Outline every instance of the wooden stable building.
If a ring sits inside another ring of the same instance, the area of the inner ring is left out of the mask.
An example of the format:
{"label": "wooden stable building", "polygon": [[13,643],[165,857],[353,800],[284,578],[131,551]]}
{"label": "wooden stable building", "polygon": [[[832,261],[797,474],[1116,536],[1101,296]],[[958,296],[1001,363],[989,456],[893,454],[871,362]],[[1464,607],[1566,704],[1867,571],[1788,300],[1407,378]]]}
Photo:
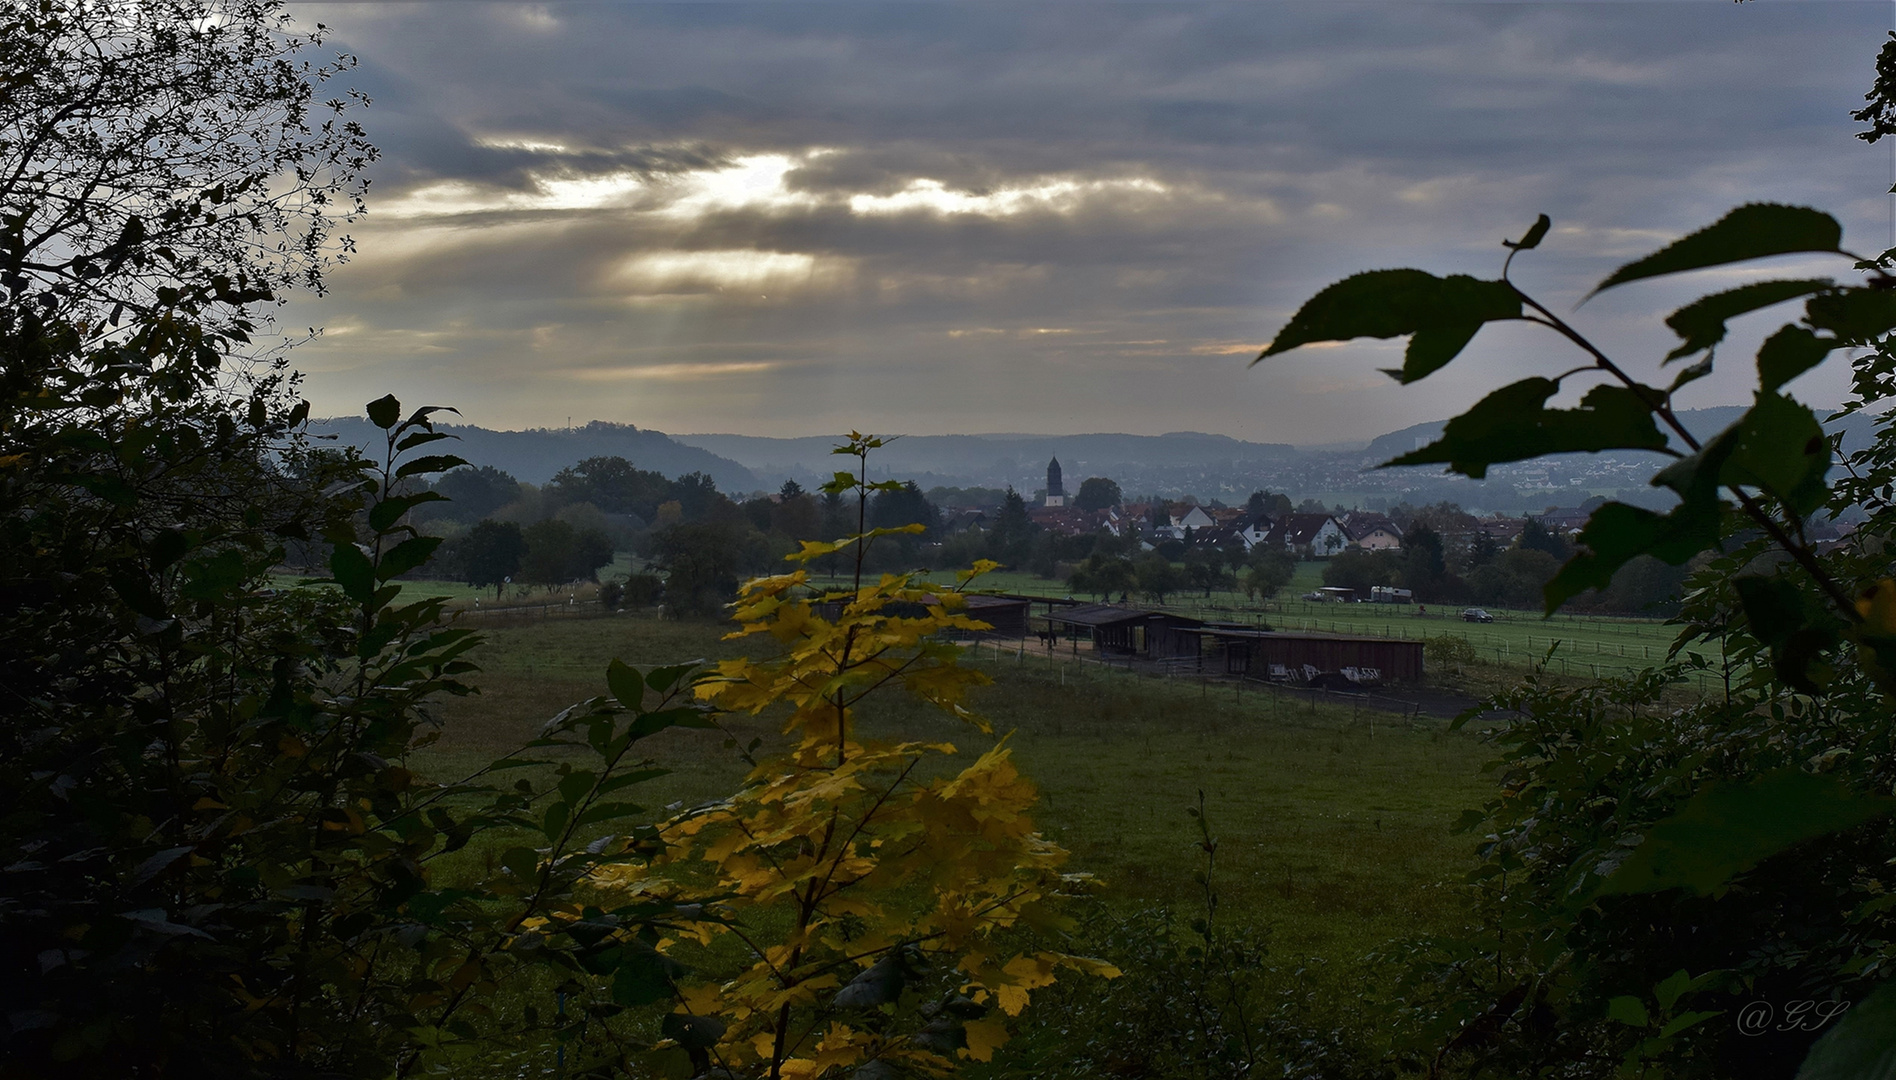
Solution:
{"label": "wooden stable building", "polygon": [[1199,632],[1214,652],[1223,654],[1222,670],[1227,674],[1261,679],[1268,677],[1273,666],[1297,673],[1307,666],[1324,673],[1339,672],[1345,669],[1375,669],[1383,682],[1420,683],[1423,677],[1423,643],[1416,641],[1376,637],[1305,633],[1284,633],[1251,629],[1209,627]]}
{"label": "wooden stable building", "polygon": [[1051,641],[1062,635],[1072,640],[1076,651],[1081,636],[1089,638],[1096,652],[1105,655],[1156,660],[1199,656],[1201,652],[1198,634],[1204,624],[1202,620],[1154,610],[1095,604],[1071,606],[1040,616],[1048,622]]}

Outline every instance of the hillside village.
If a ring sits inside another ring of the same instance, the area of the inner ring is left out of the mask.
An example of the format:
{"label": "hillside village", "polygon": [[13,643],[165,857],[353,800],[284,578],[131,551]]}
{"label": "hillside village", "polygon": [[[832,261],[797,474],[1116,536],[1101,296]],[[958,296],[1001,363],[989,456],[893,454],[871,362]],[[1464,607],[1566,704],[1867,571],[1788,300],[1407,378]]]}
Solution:
{"label": "hillside village", "polygon": [[[1476,514],[1450,501],[1364,509],[1258,488],[1237,506],[1216,499],[1127,497],[1116,479],[1092,475],[1074,485],[1058,457],[1049,460],[1030,496],[1016,489],[931,487],[910,480],[878,493],[866,508],[870,527],[919,529],[885,539],[871,555],[871,570],[958,569],[985,558],[1048,583],[1037,590],[1116,601],[1239,592],[1253,601],[1268,600],[1289,586],[1299,562],[1318,563],[1322,584],[1309,598],[1536,607],[1540,588],[1572,552],[1576,535],[1602,497],[1522,515]],[[507,584],[551,586],[600,580],[631,604],[662,604],[673,614],[716,615],[746,576],[769,572],[802,543],[846,534],[856,526],[854,509],[789,479],[774,492],[728,493],[704,471],[669,477],[617,456],[598,456],[562,468],[543,484],[526,483],[493,466],[465,467],[440,477],[433,489],[449,499],[417,508],[416,523],[448,538],[437,557],[415,573],[502,592]],[[1576,602],[1582,607],[1627,613],[1667,611],[1687,571],[1646,560],[1628,566],[1611,588]],[[1815,537],[1836,536],[1836,525],[1814,522]]]}

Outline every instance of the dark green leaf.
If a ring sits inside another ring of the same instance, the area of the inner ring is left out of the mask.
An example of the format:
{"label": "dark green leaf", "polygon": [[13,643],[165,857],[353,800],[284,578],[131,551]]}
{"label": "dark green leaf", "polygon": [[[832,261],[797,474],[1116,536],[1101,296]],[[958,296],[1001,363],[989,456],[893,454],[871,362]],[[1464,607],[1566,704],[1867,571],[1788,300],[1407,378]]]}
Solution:
{"label": "dark green leaf", "polygon": [[638,770],[611,777],[597,785],[596,793],[602,796],[629,786],[633,786],[670,774],[670,770],[653,768]]}
{"label": "dark green leaf", "polygon": [[668,692],[681,681],[704,665],[702,659],[652,668],[646,675],[646,685],[656,692],[662,694]]}
{"label": "dark green leaf", "polygon": [[1680,369],[1666,392],[1669,396],[1685,386],[1709,375],[1713,372],[1713,358],[1709,355],[1701,360]]}
{"label": "dark green leaf", "polygon": [[210,600],[248,584],[252,575],[251,567],[243,552],[233,549],[225,549],[209,556],[194,558],[184,566],[179,590],[181,595],[193,600]]}
{"label": "dark green leaf", "polygon": [[371,510],[368,518],[370,528],[377,533],[387,532],[413,507],[431,502],[448,501],[447,497],[431,491],[411,495],[390,497],[377,502]]}
{"label": "dark green leaf", "polygon": [[1668,362],[1712,348],[1724,340],[1729,319],[1788,300],[1833,287],[1835,283],[1827,279],[1807,279],[1758,282],[1705,296],[1677,310],[1667,317],[1666,323],[1683,341],[1666,356]]}
{"label": "dark green leaf", "polygon": [[681,970],[680,966],[642,942],[630,941],[621,946],[619,963],[615,971],[611,991],[613,1000],[621,1006],[637,1007],[656,1003],[672,996],[672,977]]}
{"label": "dark green leaf", "polygon": [[1824,481],[1831,464],[1830,445],[1810,408],[1775,393],[1760,392],[1755,403],[1732,427],[1732,449],[1720,472],[1720,481],[1727,485],[1741,484],[1760,487],[1779,499],[1799,518],[1807,517],[1826,501],[1829,493]]}
{"label": "dark green leaf", "polygon": [[1403,382],[1414,382],[1451,361],[1483,323],[1521,317],[1522,297],[1510,284],[1458,275],[1442,279],[1420,270],[1404,269],[1360,273],[1328,287],[1305,303],[1257,360],[1315,342],[1348,340],[1359,337],[1387,338],[1417,334],[1421,340],[1411,342],[1400,377]]}
{"label": "dark green leaf", "polygon": [[1792,379],[1820,363],[1839,344],[1833,339],[1820,338],[1803,327],[1786,325],[1764,341],[1756,355],[1761,391],[1773,392]]}
{"label": "dark green leaf", "polygon": [[643,699],[644,683],[638,671],[619,660],[615,659],[610,662],[607,672],[607,680],[610,691],[622,706],[634,712],[641,712]]}
{"label": "dark green leaf", "polygon": [[424,564],[443,541],[438,537],[422,536],[408,539],[383,554],[378,576],[380,580],[387,581]]}
{"label": "dark green leaf", "polygon": [[409,460],[402,464],[394,474],[396,478],[403,478],[419,474],[443,472],[469,464],[464,459],[453,455],[426,455]]}
{"label": "dark green leaf", "polygon": [[1888,289],[1850,288],[1813,297],[1806,305],[1806,321],[1812,327],[1829,331],[1845,345],[1866,345],[1896,328],[1896,293]]}
{"label": "dark green leaf", "polygon": [[176,529],[163,529],[154,534],[148,546],[151,562],[154,569],[163,569],[184,556],[190,548],[189,539],[183,531]]}
{"label": "dark green leaf", "polygon": [[677,1013],[669,1013],[661,1020],[661,1034],[688,1049],[708,1049],[716,1045],[726,1029],[726,1023],[717,1017],[707,1016],[695,1016]]}
{"label": "dark green leaf", "polygon": [[551,842],[558,841],[571,815],[572,806],[566,802],[556,802],[547,807],[540,824],[542,834]]}
{"label": "dark green leaf", "polygon": [[1653,254],[1617,269],[1595,288],[1594,293],[1631,281],[1781,254],[1800,252],[1839,252],[1841,227],[1832,216],[1813,209],[1773,204],[1750,204],[1734,209],[1716,223],[1679,240]]}
{"label": "dark green leaf", "polygon": [[1821,680],[1811,669],[1821,661],[1823,654],[1841,644],[1842,626],[1823,603],[1813,601],[1784,577],[1746,576],[1733,578],[1732,587],[1738,592],[1752,635],[1770,650],[1777,675],[1788,685],[1807,694],[1822,693]]}
{"label": "dark green leaf", "polygon": [[592,790],[597,778],[596,774],[587,770],[577,770],[561,778],[557,786],[560,797],[567,803],[576,805]]}
{"label": "dark green leaf", "polygon": [[591,806],[574,822],[576,829],[606,821],[645,814],[645,806],[628,802],[600,802]]}
{"label": "dark green leaf", "polygon": [[1403,367],[1391,373],[1398,382],[1405,384],[1415,382],[1451,362],[1468,344],[1483,325],[1477,321],[1445,327],[1420,329],[1414,333],[1405,352]]}
{"label": "dark green leaf", "polygon": [[374,425],[384,430],[391,428],[399,422],[401,417],[401,404],[391,393],[366,405],[367,416]]}
{"label": "dark green leaf", "polygon": [[1536,221],[1520,241],[1503,241],[1504,246],[1519,251],[1531,250],[1537,247],[1547,234],[1551,226],[1551,218],[1544,213],[1539,215]]}
{"label": "dark green leaf", "polygon": [[1567,562],[1544,588],[1545,612],[1550,615],[1569,599],[1588,589],[1606,589],[1621,566],[1640,555],[1651,555],[1673,565],[1682,565],[1696,555],[1718,543],[1722,508],[1713,491],[1700,491],[1666,514],[1611,501],[1596,509],[1578,537],[1582,550]]}
{"label": "dark green leaf", "polygon": [[537,852],[530,848],[516,847],[507,850],[501,857],[500,864],[522,882],[538,878],[540,867],[540,858]]}
{"label": "dark green leaf", "polygon": [[1603,894],[1641,893],[1684,887],[1704,895],[1716,892],[1738,874],[1799,843],[1858,825],[1896,809],[1896,799],[1859,795],[1833,777],[1787,768],[1741,784],[1713,782],[1695,795],[1678,813],[1650,827],[1644,840],[1600,888]]}
{"label": "dark green leaf", "polygon": [[1383,464],[1387,466],[1447,463],[1451,470],[1480,480],[1491,464],[1529,459],[1555,453],[1617,449],[1663,450],[1668,442],[1656,425],[1648,399],[1633,390],[1615,386],[1598,386],[1587,393],[1576,410],[1547,410],[1544,403],[1560,388],[1555,381],[1533,377],[1494,391],[1463,414],[1447,422],[1441,440]]}
{"label": "dark green leaf", "polygon": [[1866,999],[1855,1004],[1834,1027],[1812,1046],[1797,1075],[1797,1080],[1885,1080],[1896,1075],[1896,982],[1885,981]]}
{"label": "dark green leaf", "polygon": [[1608,1007],[1608,1017],[1626,1025],[1643,1028],[1649,1024],[1649,1013],[1643,1002],[1635,996],[1621,996],[1610,1000]]}
{"label": "dark green leaf", "polygon": [[451,433],[423,431],[410,434],[399,440],[395,448],[398,453],[404,453],[414,448],[425,444],[444,439],[455,439],[460,437]]}
{"label": "dark green leaf", "polygon": [[154,620],[166,618],[167,613],[166,606],[149,581],[140,576],[130,573],[113,573],[110,578],[113,589],[130,609],[138,614]]}
{"label": "dark green leaf", "polygon": [[332,576],[347,597],[360,603],[368,602],[374,593],[374,567],[367,555],[353,544],[338,544],[333,549],[330,562]]}

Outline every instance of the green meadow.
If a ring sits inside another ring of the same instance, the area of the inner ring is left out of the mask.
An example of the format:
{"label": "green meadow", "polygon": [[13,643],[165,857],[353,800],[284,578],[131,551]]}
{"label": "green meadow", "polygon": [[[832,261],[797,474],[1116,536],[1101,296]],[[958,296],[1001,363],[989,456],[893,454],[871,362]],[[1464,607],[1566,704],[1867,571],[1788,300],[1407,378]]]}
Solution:
{"label": "green meadow", "polygon": [[[1476,736],[1448,732],[1446,720],[1409,722],[1387,714],[1233,686],[1139,676],[1076,662],[982,652],[971,660],[993,677],[974,703],[996,728],[992,737],[891,695],[864,713],[870,734],[953,741],[970,758],[1003,737],[1041,792],[1040,827],[1072,854],[1068,869],[1094,874],[1110,906],[1162,905],[1188,910],[1198,895],[1192,876],[1200,858],[1187,808],[1202,793],[1221,844],[1218,870],[1224,909],[1269,927],[1278,950],[1346,962],[1395,938],[1449,928],[1460,916],[1445,886],[1466,870],[1470,838],[1452,834],[1449,826],[1463,809],[1481,804],[1493,788],[1480,767],[1488,755]],[[684,659],[729,657],[763,639],[722,642],[719,626],[627,614],[525,621],[488,627],[478,656],[480,694],[439,705],[444,737],[417,762],[439,778],[470,770],[532,737],[544,721],[570,703],[604,692],[604,667],[615,657],[640,668]],[[672,731],[652,740],[652,753],[672,774],[642,790],[654,809],[709,799],[733,790],[746,770],[723,732]],[[771,718],[733,717],[728,731],[742,741],[776,734]]]}

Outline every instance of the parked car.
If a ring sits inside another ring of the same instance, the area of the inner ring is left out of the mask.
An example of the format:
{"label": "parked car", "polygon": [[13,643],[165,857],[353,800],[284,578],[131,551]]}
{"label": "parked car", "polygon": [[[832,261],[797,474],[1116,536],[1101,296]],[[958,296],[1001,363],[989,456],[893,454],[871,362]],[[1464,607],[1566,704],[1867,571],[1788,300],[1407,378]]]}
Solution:
{"label": "parked car", "polygon": [[1483,609],[1477,608],[1468,608],[1461,613],[1461,617],[1466,621],[1480,623],[1491,623],[1496,620],[1492,614]]}

